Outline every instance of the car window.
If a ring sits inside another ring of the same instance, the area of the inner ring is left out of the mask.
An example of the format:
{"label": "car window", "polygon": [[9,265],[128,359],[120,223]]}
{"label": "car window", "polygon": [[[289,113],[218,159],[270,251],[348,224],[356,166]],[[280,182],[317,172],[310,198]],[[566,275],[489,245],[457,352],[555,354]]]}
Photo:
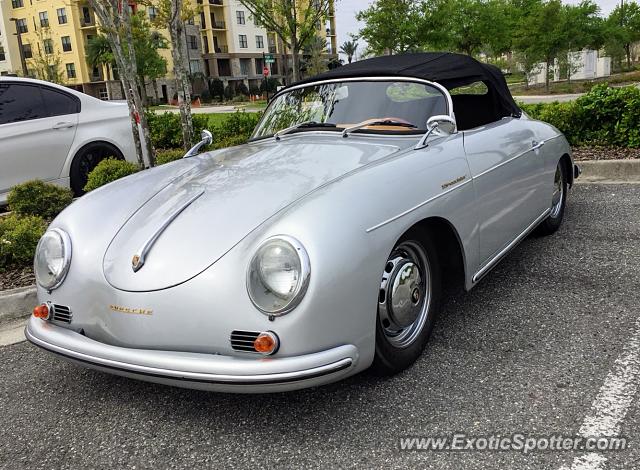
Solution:
{"label": "car window", "polygon": [[37,85],[9,83],[0,83],[0,125],[3,124],[43,118],[47,115],[40,91]]}
{"label": "car window", "polygon": [[45,105],[49,116],[57,116],[61,115],[74,114],[80,112],[80,105],[79,100],[75,97],[66,93],[42,85],[41,90]]}

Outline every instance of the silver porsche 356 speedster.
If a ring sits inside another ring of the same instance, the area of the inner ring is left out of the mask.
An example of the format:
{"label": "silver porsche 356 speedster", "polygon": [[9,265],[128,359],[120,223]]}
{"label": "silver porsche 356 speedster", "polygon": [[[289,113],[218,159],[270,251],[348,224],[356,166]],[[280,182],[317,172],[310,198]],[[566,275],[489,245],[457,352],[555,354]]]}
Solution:
{"label": "silver porsche 356 speedster", "polygon": [[469,290],[532,230],[551,235],[562,223],[567,192],[577,174],[566,138],[551,125],[530,119],[516,105],[499,70],[466,56],[446,53],[422,53],[363,60],[285,88],[273,98],[247,144],[197,155],[198,145],[181,160],[135,174],[87,194],[59,215],[39,242],[35,259],[39,302],[25,332],[30,342],[75,363],[115,374],[172,385],[231,392],[267,392],[296,389],[336,381],[373,366],[379,373],[394,374],[410,366],[425,348],[446,285],[458,282]]}

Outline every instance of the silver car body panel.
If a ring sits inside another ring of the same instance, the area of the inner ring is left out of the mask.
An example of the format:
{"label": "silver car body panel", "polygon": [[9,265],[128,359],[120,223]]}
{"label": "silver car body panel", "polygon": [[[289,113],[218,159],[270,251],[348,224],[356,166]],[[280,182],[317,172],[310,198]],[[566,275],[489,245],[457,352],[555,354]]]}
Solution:
{"label": "silver car body panel", "polygon": [[[118,373],[170,384],[224,391],[275,391],[325,383],[364,370],[373,362],[378,289],[387,257],[400,237],[415,224],[433,217],[453,227],[463,253],[466,289],[470,288],[533,228],[551,205],[553,176],[560,157],[571,154],[568,143],[554,127],[523,117],[448,135],[433,135],[425,148],[413,149],[420,136],[377,135],[354,133],[344,140],[338,132],[312,131],[283,135],[280,141],[264,139],[229,149],[202,154],[127,177],[90,193],[67,208],[51,225],[70,233],[75,251],[66,281],[51,293],[38,287],[38,299],[71,307],[74,321],[69,325],[32,319],[27,332],[33,342],[91,366],[105,371],[106,360],[120,362]],[[258,246],[270,236],[290,235],[304,244],[313,270],[306,295],[293,311],[271,321],[250,302],[245,283],[247,267]],[[199,371],[191,366],[179,368],[169,359],[170,371],[153,377],[138,373],[138,366],[156,368],[155,362],[140,362],[138,352],[147,358],[198,355],[210,375],[239,375],[305,371],[349,359],[349,367],[307,380],[304,372],[295,380],[275,386],[238,380],[236,385],[175,380],[176,373]],[[281,341],[277,354],[264,359],[232,348],[228,337],[232,330],[274,331]],[[143,268],[134,274],[130,258],[175,209],[202,189],[206,192],[171,222],[156,241]],[[264,362],[286,364],[284,369],[261,369]],[[230,373],[227,364],[240,364],[237,373]],[[345,351],[349,353],[323,356],[326,351]],[[310,362],[308,358],[318,353],[324,359]]]}

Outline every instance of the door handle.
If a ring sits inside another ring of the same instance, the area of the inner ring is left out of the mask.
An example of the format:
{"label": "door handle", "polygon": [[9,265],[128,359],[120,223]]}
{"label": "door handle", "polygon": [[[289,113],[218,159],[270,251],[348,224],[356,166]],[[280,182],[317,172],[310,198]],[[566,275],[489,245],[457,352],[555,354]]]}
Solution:
{"label": "door handle", "polygon": [[59,122],[52,126],[52,129],[66,129],[74,127],[74,124],[70,122]]}
{"label": "door handle", "polygon": [[535,140],[532,141],[532,146],[531,150],[537,150],[541,148],[544,144],[546,142],[542,141],[538,142]]}

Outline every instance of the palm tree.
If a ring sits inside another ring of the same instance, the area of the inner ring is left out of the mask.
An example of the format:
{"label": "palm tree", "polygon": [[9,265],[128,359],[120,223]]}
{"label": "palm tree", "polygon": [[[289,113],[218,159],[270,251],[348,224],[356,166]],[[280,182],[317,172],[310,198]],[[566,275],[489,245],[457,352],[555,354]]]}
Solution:
{"label": "palm tree", "polygon": [[358,47],[358,43],[354,40],[350,40],[352,41],[347,41],[343,43],[340,49],[340,52],[346,55],[347,55],[348,63],[352,63],[353,58],[356,54]]}
{"label": "palm tree", "polygon": [[100,35],[89,40],[87,47],[86,54],[87,62],[90,66],[95,67],[106,66],[107,70],[107,80],[111,80],[111,75],[110,71],[115,65],[115,59],[108,40],[106,36]]}

